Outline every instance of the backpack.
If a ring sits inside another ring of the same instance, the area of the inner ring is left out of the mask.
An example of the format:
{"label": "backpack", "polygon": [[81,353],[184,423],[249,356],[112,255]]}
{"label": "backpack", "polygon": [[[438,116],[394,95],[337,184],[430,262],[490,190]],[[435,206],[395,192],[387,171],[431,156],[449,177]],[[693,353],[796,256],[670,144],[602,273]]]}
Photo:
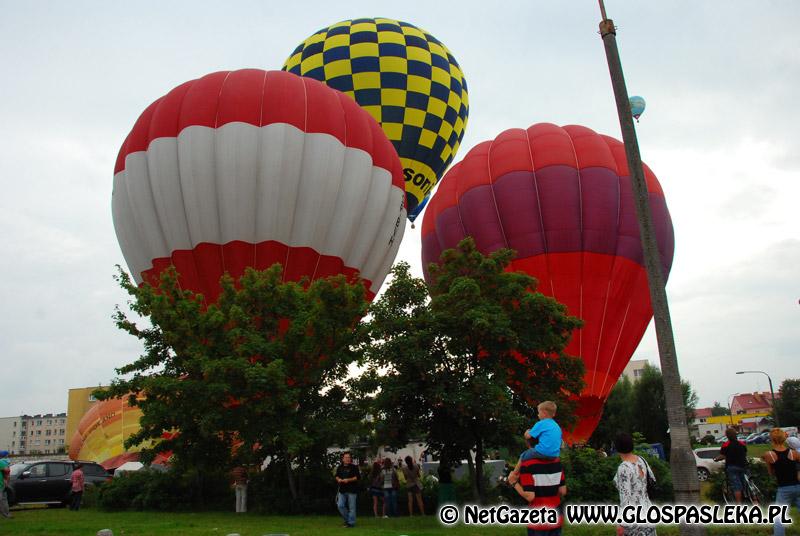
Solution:
{"label": "backpack", "polygon": [[646,484],[648,499],[649,497],[652,501],[655,497],[656,489],[656,479],[652,476],[652,471],[648,463],[642,456],[638,457],[643,461],[646,467],[645,475],[646,477]]}

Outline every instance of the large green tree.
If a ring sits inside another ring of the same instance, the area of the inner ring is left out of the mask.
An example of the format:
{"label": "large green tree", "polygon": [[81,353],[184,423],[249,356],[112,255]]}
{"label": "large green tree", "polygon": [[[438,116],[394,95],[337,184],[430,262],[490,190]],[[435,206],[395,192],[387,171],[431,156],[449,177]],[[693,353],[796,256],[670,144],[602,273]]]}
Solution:
{"label": "large green tree", "polygon": [[782,383],[779,389],[779,395],[778,399],[775,403],[775,411],[778,417],[778,422],[783,426],[800,426],[800,379],[785,379]]}
{"label": "large green tree", "polygon": [[567,315],[565,306],[535,291],[536,281],[528,275],[506,271],[515,253],[505,249],[484,257],[469,238],[442,255],[441,265],[430,265],[433,282],[429,289],[421,279],[411,277],[408,264],[400,263],[394,268],[392,283],[372,308],[368,327],[373,340],[366,350],[368,370],[355,384],[372,407],[379,439],[399,447],[415,435],[425,440],[434,452],[445,452],[449,459],[467,459],[473,476],[473,491],[480,499],[484,497],[483,462],[487,449],[513,445],[517,448],[524,429],[533,423],[536,402],[551,399],[559,404],[558,420],[567,428],[572,421],[573,396],[583,388],[583,362],[562,353],[580,320]]}
{"label": "large green tree", "polygon": [[[659,369],[648,364],[641,375],[634,384],[632,400],[633,414],[633,428],[644,435],[647,441],[654,443],[659,442],[664,444],[667,451],[670,446],[669,426],[666,407],[662,374]],[[691,422],[694,418],[694,411],[697,405],[698,398],[687,381],[681,381],[683,403],[686,410],[686,421]]]}
{"label": "large green tree", "polygon": [[[657,368],[647,364],[640,377],[633,384],[624,376],[613,388],[605,404],[602,417],[589,443],[597,447],[609,447],[619,432],[640,433],[651,443],[663,443],[668,450],[670,444],[668,431],[669,427],[666,408],[661,371]],[[682,393],[687,422],[692,422],[698,401],[698,397],[688,382],[682,381]]]}
{"label": "large green tree", "polygon": [[608,449],[612,446],[617,435],[622,431],[631,432],[635,431],[634,424],[634,415],[635,409],[633,399],[634,385],[626,376],[622,376],[610,393],[603,409],[603,414],[588,443],[598,448]]}
{"label": "large green tree", "polygon": [[[221,280],[222,293],[216,303],[207,304],[201,296],[180,288],[174,268],[163,272],[158,287],[135,285],[121,269],[117,281],[131,295],[130,309],[151,324],[143,327],[118,308],[115,317],[118,327],[141,340],[145,351],[138,359],[117,369],[118,376],[109,389],[97,392],[98,399],[125,396],[142,409],[141,429],[126,441],[127,446],[142,445],[145,459],[159,452],[171,451],[177,469],[191,469],[201,475],[225,464],[233,451],[259,462],[269,456],[276,463],[284,463],[290,492],[297,498],[298,491],[292,468],[323,459],[329,444],[346,444],[364,420],[355,407],[347,404],[341,381],[346,378],[348,365],[359,357],[353,352],[361,333],[359,321],[367,309],[363,284],[349,284],[342,275],[307,283],[283,282],[281,267],[276,265],[265,271],[248,270],[236,284],[227,274]],[[163,432],[176,432],[171,438],[161,440]]]}

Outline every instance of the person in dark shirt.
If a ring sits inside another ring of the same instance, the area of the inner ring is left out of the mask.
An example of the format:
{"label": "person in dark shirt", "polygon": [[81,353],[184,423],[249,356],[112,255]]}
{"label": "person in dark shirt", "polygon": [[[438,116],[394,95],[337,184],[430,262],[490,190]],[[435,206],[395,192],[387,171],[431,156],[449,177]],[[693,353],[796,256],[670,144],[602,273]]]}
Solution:
{"label": "person in dark shirt", "polygon": [[352,463],[352,457],[349,452],[345,452],[342,456],[342,463],[337,467],[336,474],[336,481],[338,485],[337,502],[338,509],[344,521],[344,526],[350,528],[355,527],[356,517],[356,506],[358,487],[358,483],[360,479],[360,472],[358,466]]}
{"label": "person in dark shirt", "polygon": [[440,505],[447,504],[454,504],[456,499],[453,482],[451,462],[446,454],[443,452],[440,458],[438,470],[439,486],[438,498]]}
{"label": "person in dark shirt", "polygon": [[[769,473],[777,479],[776,504],[800,507],[800,480],[798,476],[797,463],[800,459],[796,452],[786,446],[787,435],[781,428],[774,428],[770,433],[770,437],[772,449],[764,454],[763,458],[767,465]],[[773,536],[784,536],[785,530],[779,517],[774,522]]]}
{"label": "person in dark shirt", "polygon": [[722,446],[720,450],[720,455],[714,458],[715,461],[725,460],[727,477],[737,503],[742,503],[742,494],[744,486],[744,476],[747,464],[747,449],[745,444],[737,439],[736,432],[733,428],[727,428],[726,433],[727,440]]}

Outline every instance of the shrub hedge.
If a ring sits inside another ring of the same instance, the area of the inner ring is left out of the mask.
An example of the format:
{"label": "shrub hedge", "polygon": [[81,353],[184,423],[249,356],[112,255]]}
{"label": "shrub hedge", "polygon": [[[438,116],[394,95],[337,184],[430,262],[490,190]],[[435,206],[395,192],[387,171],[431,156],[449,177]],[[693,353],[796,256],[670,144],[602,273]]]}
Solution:
{"label": "shrub hedge", "polygon": [[[112,480],[97,488],[87,500],[105,510],[147,510],[164,511],[233,510],[234,498],[228,475],[223,472],[205,475],[190,472],[182,474],[172,470],[167,472],[145,471],[132,472]],[[293,499],[287,481],[285,468],[275,465],[251,476],[248,488],[248,510],[259,513],[287,515],[298,514],[329,514],[336,511],[335,503],[336,487],[332,469],[320,469],[312,471],[295,470],[295,483],[299,499]],[[620,461],[618,456],[604,457],[592,449],[567,449],[562,452],[568,490],[567,501],[574,503],[618,503],[618,493],[613,484],[613,479]],[[671,481],[668,465],[659,459],[645,456],[657,479],[656,501],[665,502],[672,500]],[[486,480],[487,502],[521,504],[521,498],[509,488],[491,483]],[[438,483],[435,478],[424,477],[423,498],[427,514],[434,512],[438,501]],[[359,515],[372,515],[372,497],[368,494],[369,478],[362,470],[362,482],[358,503]],[[461,504],[473,502],[471,484],[467,478],[454,481],[457,502]],[[398,515],[407,515],[407,493],[403,481],[397,495]],[[384,504],[380,499],[379,508]]]}

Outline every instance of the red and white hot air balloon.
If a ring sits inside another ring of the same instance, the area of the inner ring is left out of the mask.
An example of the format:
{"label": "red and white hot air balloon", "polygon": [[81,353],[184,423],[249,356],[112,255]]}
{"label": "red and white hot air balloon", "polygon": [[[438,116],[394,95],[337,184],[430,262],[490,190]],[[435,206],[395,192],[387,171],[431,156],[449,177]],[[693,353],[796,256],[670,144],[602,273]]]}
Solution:
{"label": "red and white hot air balloon", "polygon": [[283,72],[252,69],[214,73],[181,85],[153,103],[142,113],[122,146],[116,163],[112,199],[113,220],[121,249],[136,282],[152,281],[171,264],[179,270],[181,286],[203,294],[210,303],[219,297],[219,279],[225,271],[237,280],[247,267],[264,270],[277,262],[283,264],[285,280],[314,279],[342,273],[351,276],[361,274],[371,298],[377,293],[394,260],[402,238],[406,216],[404,180],[398,155],[376,121],[350,98],[314,80]]}

